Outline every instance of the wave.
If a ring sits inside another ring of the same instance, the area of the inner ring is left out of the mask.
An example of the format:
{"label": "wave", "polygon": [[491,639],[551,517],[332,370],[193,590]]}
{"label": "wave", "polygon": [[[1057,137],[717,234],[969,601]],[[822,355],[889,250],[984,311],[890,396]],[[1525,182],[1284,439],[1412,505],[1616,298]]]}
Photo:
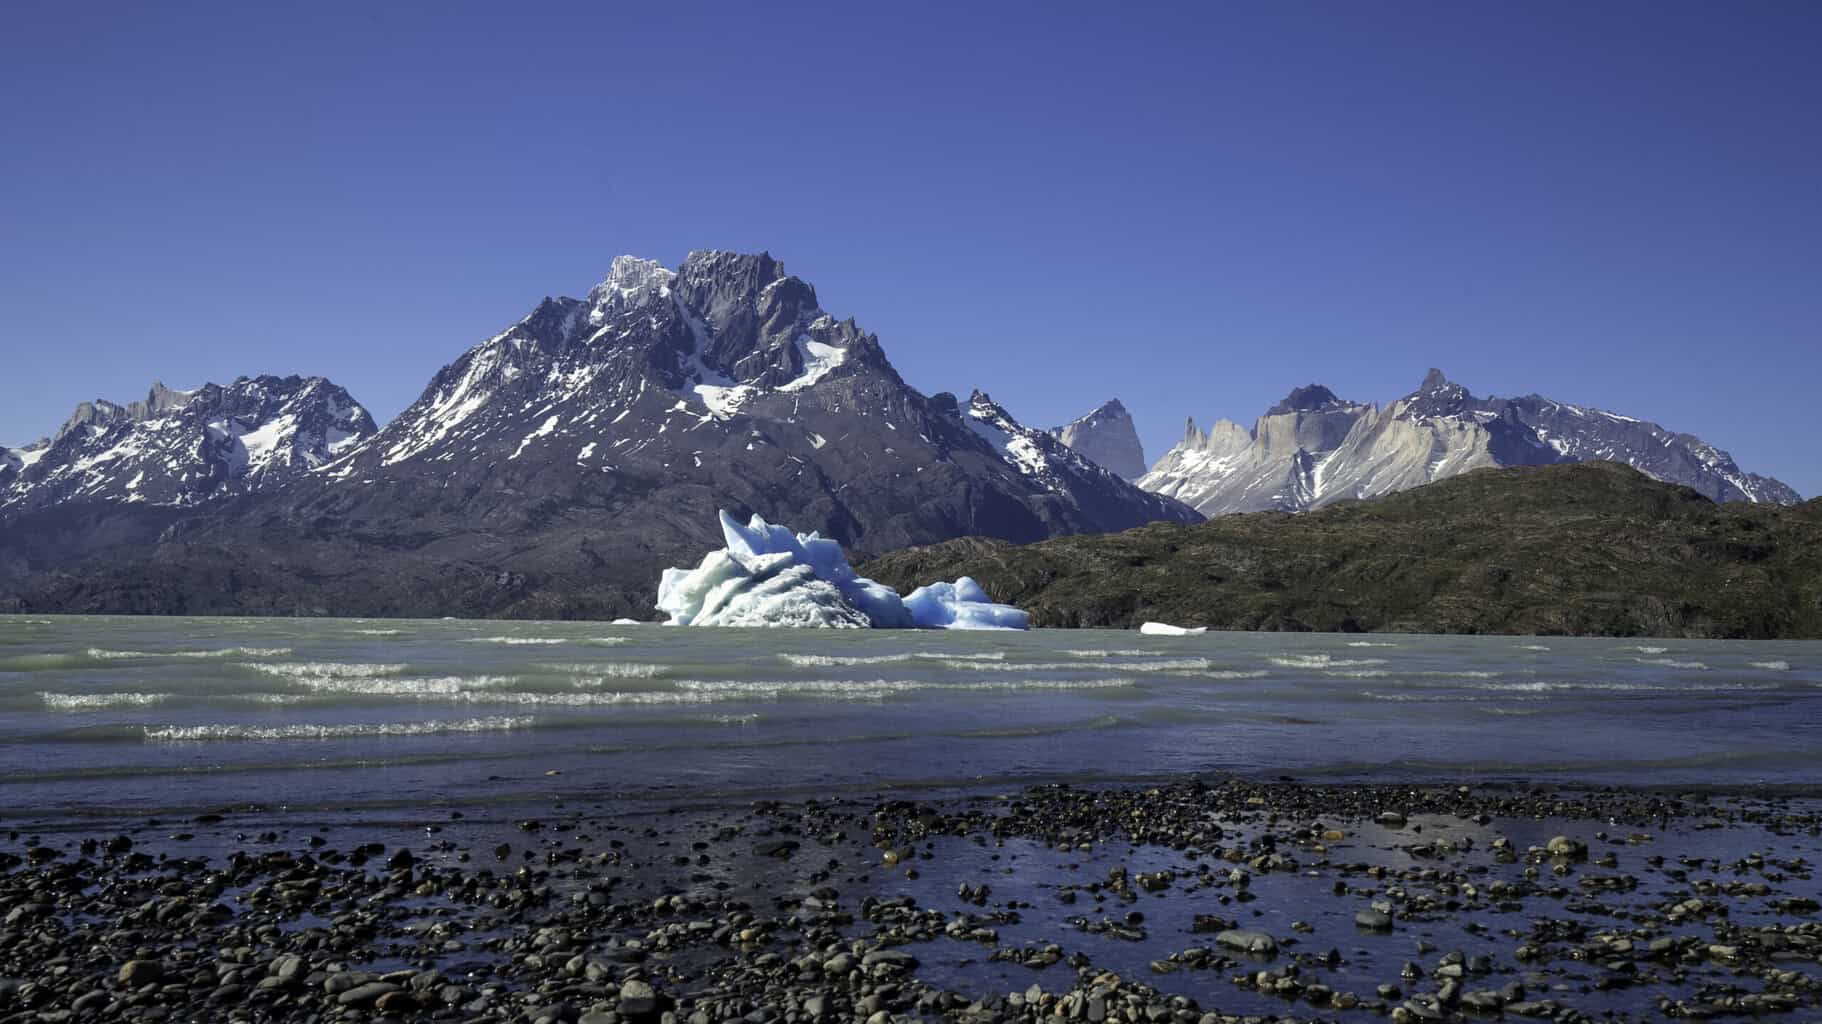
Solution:
{"label": "wave", "polygon": [[627,642],[627,637],[600,637],[587,639],[581,642],[587,645],[596,646],[616,646],[621,645]]}
{"label": "wave", "polygon": [[152,742],[229,741],[269,741],[273,740],[419,736],[506,731],[530,727],[536,720],[530,716],[491,716],[482,718],[445,721],[388,723],[294,724],[279,726],[260,726],[225,724],[147,726],[142,729],[146,740]]}
{"label": "wave", "polygon": [[597,685],[605,678],[636,679],[655,678],[671,671],[673,666],[651,663],[539,663],[538,667],[560,672],[573,673],[590,677],[586,680],[574,680],[575,685]]}
{"label": "wave", "polygon": [[802,654],[780,653],[778,657],[787,663],[797,667],[838,667],[907,662],[919,656],[913,653],[902,653],[886,655],[863,656],[807,655]]}
{"label": "wave", "polygon": [[1720,683],[1700,685],[1691,685],[1582,681],[1532,681],[1518,682],[1475,684],[1474,689],[1508,692],[1565,692],[1584,691],[1607,692],[1643,692],[1696,693],[1776,690],[1780,688],[1778,684],[1762,683]]}
{"label": "wave", "polygon": [[1400,678],[1434,678],[1487,679],[1500,677],[1506,673],[1490,670],[1446,670],[1418,671],[1383,669],[1345,669],[1324,671],[1323,675],[1335,678],[1366,679],[1395,677]]}
{"label": "wave", "polygon": [[1400,645],[1392,642],[1361,641],[1348,642],[1347,646],[1358,648],[1387,647],[1395,647]]}
{"label": "wave", "polygon": [[397,629],[360,629],[356,631],[361,634],[375,636],[393,636],[401,634],[401,630]]}
{"label": "wave", "polygon": [[1261,669],[1259,670],[1218,670],[1196,673],[1196,677],[1220,680],[1239,680],[1264,678],[1270,675],[1270,671]]}
{"label": "wave", "polygon": [[[898,680],[788,680],[766,681],[726,680],[683,680],[675,684],[681,693],[718,695],[710,699],[769,699],[795,695],[832,697],[838,699],[882,699],[893,694],[939,691],[991,692],[1092,690],[1130,687],[1135,684],[1130,679],[1111,678],[1088,680],[984,680],[962,681]],[[662,698],[665,693],[631,695],[643,698]]]}
{"label": "wave", "polygon": [[492,636],[490,637],[467,638],[462,642],[475,643],[489,643],[505,645],[555,645],[572,642],[564,638],[528,637]]}
{"label": "wave", "polygon": [[1776,671],[1780,672],[1789,671],[1791,667],[1787,661],[1779,660],[1772,661],[1757,661],[1749,662],[1748,665],[1753,668],[1769,671]]}
{"label": "wave", "polygon": [[1668,651],[1668,647],[1658,646],[1631,645],[1620,649],[1626,650],[1630,650],[1649,655],[1654,655],[1663,654]]}
{"label": "wave", "polygon": [[40,692],[39,696],[47,709],[59,711],[86,711],[125,707],[143,707],[162,703],[173,695],[162,693],[150,693],[132,692],[81,694],[49,692]]}
{"label": "wave", "polygon": [[1140,649],[1070,649],[1063,652],[1072,656],[1086,658],[1102,658],[1112,656],[1134,657],[1155,656],[1162,653],[1154,650]]}
{"label": "wave", "polygon": [[1635,658],[1634,660],[1642,664],[1654,665],[1679,669],[1705,671],[1709,669],[1708,665],[1699,661],[1688,661],[1669,658]]}
{"label": "wave", "polygon": [[1146,661],[1103,661],[1088,667],[1076,662],[1007,663],[946,659],[941,662],[944,667],[965,671],[994,671],[1009,672],[1082,670],[1086,668],[1123,672],[1189,672],[1208,669],[1212,664],[1209,658],[1189,658]]}
{"label": "wave", "polygon": [[394,676],[361,677],[355,676],[345,677],[324,676],[294,678],[291,682],[314,692],[370,696],[439,697],[515,684],[519,680],[511,676],[461,676],[401,678]]}
{"label": "wave", "polygon": [[1326,654],[1313,655],[1284,655],[1268,657],[1269,661],[1282,667],[1297,668],[1320,669],[1378,665],[1386,664],[1386,659],[1378,658],[1334,658]]}
{"label": "wave", "polygon": [[243,666],[259,672],[295,681],[319,678],[367,678],[405,674],[409,669],[410,665],[395,663],[284,662],[248,664]]}
{"label": "wave", "polygon": [[882,655],[856,656],[782,653],[776,655],[783,661],[797,667],[846,667],[866,665],[900,663],[916,660],[932,660],[946,662],[1002,662],[1006,656],[1004,652],[981,653],[927,651],[923,652],[906,652]]}
{"label": "wave", "polygon": [[1516,649],[1529,651],[1546,652],[1552,650],[1549,646],[1538,644],[1520,644]]}
{"label": "wave", "polygon": [[89,648],[87,652],[89,657],[99,660],[156,659],[161,658],[214,658],[237,657],[277,657],[293,653],[293,649],[288,647],[262,648],[244,647],[189,651],[153,651],[113,650],[101,648]]}

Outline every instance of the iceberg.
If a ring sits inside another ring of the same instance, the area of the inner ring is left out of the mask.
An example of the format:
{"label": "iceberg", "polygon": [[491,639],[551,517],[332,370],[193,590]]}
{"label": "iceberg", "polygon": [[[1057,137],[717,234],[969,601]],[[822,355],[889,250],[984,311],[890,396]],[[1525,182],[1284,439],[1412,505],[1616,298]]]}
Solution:
{"label": "iceberg", "polygon": [[1207,626],[1189,628],[1153,621],[1149,621],[1142,624],[1139,628],[1140,633],[1146,635],[1173,636],[1181,636],[1201,634],[1206,632]]}
{"label": "iceberg", "polygon": [[837,542],[814,533],[796,534],[755,514],[744,526],[723,510],[719,514],[725,547],[706,555],[695,569],[666,568],[658,590],[657,608],[670,616],[669,625],[861,628],[1025,629],[1028,615],[1012,606],[993,603],[978,584],[969,578],[922,587],[903,599],[892,588],[857,575]]}
{"label": "iceberg", "polygon": [[976,581],[964,575],[953,583],[939,582],[920,587],[904,598],[903,603],[918,626],[926,628],[971,629],[1026,629],[1028,622],[1027,613],[1011,606],[994,603]]}

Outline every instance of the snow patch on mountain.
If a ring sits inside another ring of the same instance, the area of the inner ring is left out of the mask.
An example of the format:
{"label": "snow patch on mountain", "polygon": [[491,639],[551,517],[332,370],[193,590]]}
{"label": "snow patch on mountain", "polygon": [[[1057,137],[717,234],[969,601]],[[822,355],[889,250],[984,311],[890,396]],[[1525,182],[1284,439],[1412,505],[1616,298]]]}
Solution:
{"label": "snow patch on mountain", "polygon": [[77,499],[187,506],[226,491],[246,491],[274,485],[326,464],[350,443],[373,434],[377,429],[367,412],[342,389],[322,378],[262,376],[180,391],[155,383],[144,400],[121,405],[103,400],[82,403],[53,438],[8,461],[0,477],[0,511],[19,513]]}

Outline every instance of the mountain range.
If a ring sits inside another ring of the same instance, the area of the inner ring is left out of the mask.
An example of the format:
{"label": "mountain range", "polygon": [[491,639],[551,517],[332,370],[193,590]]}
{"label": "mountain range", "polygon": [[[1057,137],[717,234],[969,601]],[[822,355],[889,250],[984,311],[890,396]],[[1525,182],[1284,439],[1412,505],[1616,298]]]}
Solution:
{"label": "mountain range", "polygon": [[[17,606],[41,610],[648,617],[660,569],[690,562],[718,543],[717,508],[817,530],[862,555],[969,534],[1023,543],[1061,534],[1117,530],[1160,519],[1192,523],[1202,516],[1174,500],[1142,491],[977,394],[966,407],[952,394],[923,395],[897,375],[875,336],[822,310],[814,289],[766,253],[694,252],[675,270],[631,256],[615,260],[606,279],[581,298],[547,297],[522,319],[464,352],[433,376],[418,400],[381,429],[334,437],[316,471],[255,478],[248,437],[279,433],[273,411],[219,425],[215,413],[128,416],[130,432],[97,434],[79,456],[57,459],[62,481],[101,465],[145,466],[151,478],[50,491],[52,458],[68,438],[18,453],[0,545],[0,582]],[[200,503],[197,479],[241,480]],[[155,465],[137,453],[162,452]]]}
{"label": "mountain range", "polygon": [[1689,486],[1712,500],[1795,505],[1801,496],[1780,481],[1741,470],[1731,455],[1696,438],[1630,417],[1532,395],[1519,398],[1478,398],[1433,368],[1417,389],[1385,406],[1346,400],[1318,383],[1296,389],[1258,418],[1250,429],[1223,418],[1203,432],[1190,420],[1182,440],[1136,482],[1145,489],[1175,497],[1209,516],[1264,510],[1305,511],[1343,500],[1374,498],[1481,468],[1600,461],[1621,462],[1662,481]]}
{"label": "mountain range", "polygon": [[1385,407],[1343,400],[1321,385],[1297,389],[1247,429],[1223,420],[1205,433],[1194,428],[1148,472],[1131,416],[1117,399],[1058,429],[1030,429],[987,395],[923,394],[899,377],[876,336],[825,311],[813,287],[767,254],[698,251],[676,268],[623,256],[583,298],[550,297],[435,372],[414,404],[380,428],[347,391],[321,377],[249,377],[181,392],[155,384],[141,402],[84,402],[53,436],[16,449],[0,448],[0,607],[45,611],[648,618],[660,569],[690,563],[719,543],[717,509],[819,531],[861,557],[971,535],[1017,544],[1256,509],[1308,510],[1345,498],[1375,497],[1483,466],[1614,459],[1721,500],[1794,503],[1789,487],[1740,470],[1725,452],[1648,423],[1540,398],[1478,399],[1434,371],[1418,391]]}

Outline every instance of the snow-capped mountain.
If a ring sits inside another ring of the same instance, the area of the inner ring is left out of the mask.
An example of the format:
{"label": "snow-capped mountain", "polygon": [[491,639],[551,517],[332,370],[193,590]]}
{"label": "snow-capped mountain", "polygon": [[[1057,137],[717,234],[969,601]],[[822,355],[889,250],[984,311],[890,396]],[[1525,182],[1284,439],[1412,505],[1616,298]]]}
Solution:
{"label": "snow-capped mountain", "polygon": [[1116,398],[1065,425],[1048,431],[1066,445],[1103,467],[1129,481],[1137,479],[1147,473],[1147,465],[1133,420],[1121,402]]}
{"label": "snow-capped mountain", "polygon": [[585,299],[547,298],[522,320],[470,350],[437,374],[418,401],[374,437],[327,470],[324,477],[386,487],[402,482],[468,487],[486,481],[545,494],[612,495],[623,501],[659,492],[714,495],[800,529],[816,529],[864,553],[971,532],[1024,541],[1058,533],[1107,530],[1190,513],[1107,476],[1051,440],[1044,450],[1056,469],[1038,478],[970,429],[951,396],[927,397],[903,383],[873,335],[822,310],[813,288],[769,256],[713,251],[692,253],[675,272],[651,260],[622,256]]}
{"label": "snow-capped mountain", "polygon": [[1478,398],[1434,368],[1416,391],[1385,406],[1346,401],[1318,384],[1297,389],[1259,418],[1251,429],[1223,419],[1204,432],[1191,419],[1183,439],[1137,482],[1143,488],[1175,497],[1207,515],[1274,509],[1300,511],[1345,499],[1376,497],[1483,467],[1548,464],[1602,459],[1625,463],[1661,480],[1687,485],[1718,501],[1738,500],[1791,504],[1801,499],[1779,481],[1741,471],[1729,455],[1695,438],[1628,417],[1531,396],[1516,399]]}
{"label": "snow-capped mountain", "polygon": [[0,450],[0,513],[17,514],[80,499],[184,507],[222,493],[237,493],[276,486],[345,452],[378,430],[370,416],[345,390],[321,377],[262,376],[180,392],[155,382],[145,399],[123,405],[104,400],[81,403],[55,436],[20,449]]}
{"label": "snow-capped mountain", "polygon": [[1093,516],[1101,528],[1096,532],[1110,532],[1153,521],[1197,522],[1203,517],[1176,500],[1145,492],[1064,442],[1052,432],[1023,427],[988,395],[976,389],[964,411],[970,428],[1031,482],[1049,492],[1066,498]]}
{"label": "snow-capped mountain", "polygon": [[385,427],[286,487],[225,510],[159,527],[160,552],[154,581],[110,565],[115,581],[82,593],[120,592],[139,607],[217,599],[214,592],[174,582],[190,571],[208,579],[235,573],[234,606],[349,613],[650,617],[661,569],[692,562],[719,544],[717,509],[820,533],[858,556],[974,534],[1021,542],[1062,534],[1116,529],[1158,518],[1196,518],[1192,511],[1126,485],[1044,436],[1055,470],[1031,476],[973,430],[953,395],[925,396],[899,378],[874,335],[823,310],[814,289],[768,255],[694,252],[675,269],[625,256],[582,298],[554,297],[436,371],[418,399]]}

